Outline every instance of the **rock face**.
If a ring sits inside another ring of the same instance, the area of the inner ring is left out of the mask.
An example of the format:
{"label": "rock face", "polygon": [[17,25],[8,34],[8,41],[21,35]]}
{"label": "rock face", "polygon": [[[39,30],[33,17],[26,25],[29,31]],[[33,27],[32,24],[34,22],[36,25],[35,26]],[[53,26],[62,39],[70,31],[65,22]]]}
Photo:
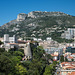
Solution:
{"label": "rock face", "polygon": [[30,17],[35,18],[36,16],[32,13],[34,12],[30,12],[28,15],[28,17]]}
{"label": "rock face", "polygon": [[29,13],[28,12],[28,17],[35,18],[40,17],[53,16],[62,16],[60,15],[65,16],[67,15],[67,14],[60,12],[48,12],[44,11],[46,12],[37,11],[33,11]]}
{"label": "rock face", "polygon": [[23,13],[19,13],[21,14],[18,14],[17,19],[17,21],[24,21],[26,19],[27,15],[28,14]]}

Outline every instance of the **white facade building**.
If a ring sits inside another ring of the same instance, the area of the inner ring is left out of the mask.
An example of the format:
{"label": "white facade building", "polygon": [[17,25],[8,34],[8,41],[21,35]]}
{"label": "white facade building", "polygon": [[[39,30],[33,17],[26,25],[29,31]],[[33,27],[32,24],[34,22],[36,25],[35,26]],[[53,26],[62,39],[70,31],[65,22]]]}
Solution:
{"label": "white facade building", "polygon": [[8,33],[7,35],[6,33],[4,36],[4,44],[9,43],[16,43],[16,41],[17,43],[16,38],[14,34],[13,37],[9,37]]}
{"label": "white facade building", "polygon": [[51,37],[47,37],[46,40],[48,41],[52,41],[52,38]]}
{"label": "white facade building", "polygon": [[18,50],[18,46],[17,41],[15,35],[12,36],[14,37],[9,37],[8,33],[7,35],[6,33],[4,36],[4,47],[7,52],[10,48],[17,48]]}
{"label": "white facade building", "polygon": [[17,48],[18,50],[19,47],[17,43],[8,43],[4,45],[6,51],[8,52],[9,49]]}
{"label": "white facade building", "polygon": [[68,28],[68,30],[63,33],[62,33],[61,37],[67,39],[74,39],[75,37],[75,28]]}

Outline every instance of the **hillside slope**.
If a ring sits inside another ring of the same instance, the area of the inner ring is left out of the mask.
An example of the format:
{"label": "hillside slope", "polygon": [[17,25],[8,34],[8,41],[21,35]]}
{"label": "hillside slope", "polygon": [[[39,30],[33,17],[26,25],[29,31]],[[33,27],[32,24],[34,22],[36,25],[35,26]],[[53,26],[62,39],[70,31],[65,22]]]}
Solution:
{"label": "hillside slope", "polygon": [[38,11],[35,11],[31,12],[29,14],[25,14],[23,13],[18,15],[18,18],[15,20],[13,20],[5,24],[0,27],[0,36],[3,37],[3,35],[7,33],[11,35],[15,35],[14,34],[18,37],[33,37],[45,39],[47,37],[49,37],[53,34],[51,33],[57,32],[61,33],[65,31],[63,30],[65,30],[69,27],[74,27],[75,25],[75,16],[73,16],[60,12],[44,12]]}

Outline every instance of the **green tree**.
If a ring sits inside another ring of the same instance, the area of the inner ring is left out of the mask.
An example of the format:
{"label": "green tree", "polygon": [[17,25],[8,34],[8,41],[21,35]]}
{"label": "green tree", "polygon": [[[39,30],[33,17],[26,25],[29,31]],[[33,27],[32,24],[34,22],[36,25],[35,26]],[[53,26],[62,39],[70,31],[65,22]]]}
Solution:
{"label": "green tree", "polygon": [[5,49],[4,48],[0,48],[0,53],[5,52]]}
{"label": "green tree", "polygon": [[74,59],[71,60],[74,61]]}
{"label": "green tree", "polygon": [[22,52],[24,55],[24,50],[22,49],[18,49],[18,51]]}
{"label": "green tree", "polygon": [[26,68],[19,64],[16,64],[15,68],[16,70],[16,75],[27,75],[27,71]]}
{"label": "green tree", "polygon": [[20,63],[20,58],[19,60],[17,56],[11,56],[10,58],[13,62],[14,66],[15,65],[18,63]]}
{"label": "green tree", "polygon": [[63,62],[64,62],[64,58],[63,54],[60,58],[60,61]]}
{"label": "green tree", "polygon": [[46,66],[45,70],[44,75],[54,75],[56,69],[55,68],[55,67],[57,63],[58,62],[53,62],[53,64],[47,65]]}
{"label": "green tree", "polygon": [[28,61],[25,61],[21,64],[28,69],[29,69],[29,65],[31,65],[31,61],[27,60]]}
{"label": "green tree", "polygon": [[0,45],[4,43],[0,41]]}
{"label": "green tree", "polygon": [[68,62],[68,60],[69,59],[65,58],[65,61]]}
{"label": "green tree", "polygon": [[9,75],[13,70],[14,72],[14,66],[12,61],[6,56],[2,54],[0,56],[0,72],[5,73],[5,75]]}
{"label": "green tree", "polygon": [[28,75],[41,75],[43,70],[43,66],[42,63],[35,59],[34,59],[31,64],[32,65],[29,65]]}
{"label": "green tree", "polygon": [[47,61],[48,60],[50,59],[53,60],[53,58],[50,54],[46,54]]}
{"label": "green tree", "polygon": [[13,55],[18,56],[24,57],[23,56],[25,55],[21,52],[19,51],[14,51]]}
{"label": "green tree", "polygon": [[52,75],[51,71],[52,67],[53,66],[47,65],[46,66],[45,70],[44,75]]}
{"label": "green tree", "polygon": [[45,55],[45,53],[44,49],[40,46],[39,46],[36,48],[33,47],[32,50],[33,54],[33,58],[36,59],[40,60],[40,57],[41,59],[44,53]]}

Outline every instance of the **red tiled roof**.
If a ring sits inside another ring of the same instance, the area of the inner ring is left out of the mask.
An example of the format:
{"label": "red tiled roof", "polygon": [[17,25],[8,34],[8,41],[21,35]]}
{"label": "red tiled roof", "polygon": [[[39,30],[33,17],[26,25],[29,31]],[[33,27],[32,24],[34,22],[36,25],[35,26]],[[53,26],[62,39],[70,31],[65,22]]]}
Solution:
{"label": "red tiled roof", "polygon": [[51,54],[51,56],[59,56],[57,55]]}
{"label": "red tiled roof", "polygon": [[75,72],[70,72],[72,73],[68,73],[67,75],[75,75]]}
{"label": "red tiled roof", "polygon": [[75,55],[75,53],[72,53],[72,55]]}
{"label": "red tiled roof", "polygon": [[63,62],[60,64],[68,64],[70,62]]}
{"label": "red tiled roof", "polygon": [[67,58],[74,59],[72,58],[74,57],[70,56]]}
{"label": "red tiled roof", "polygon": [[75,62],[63,62],[60,64],[65,64],[69,63],[70,64],[74,63],[75,65]]}
{"label": "red tiled roof", "polygon": [[60,64],[64,67],[62,68],[68,69],[66,68],[71,69],[75,69],[75,62],[63,62]]}
{"label": "red tiled roof", "polygon": [[70,67],[65,67],[69,69],[75,68],[74,66],[68,66]]}

